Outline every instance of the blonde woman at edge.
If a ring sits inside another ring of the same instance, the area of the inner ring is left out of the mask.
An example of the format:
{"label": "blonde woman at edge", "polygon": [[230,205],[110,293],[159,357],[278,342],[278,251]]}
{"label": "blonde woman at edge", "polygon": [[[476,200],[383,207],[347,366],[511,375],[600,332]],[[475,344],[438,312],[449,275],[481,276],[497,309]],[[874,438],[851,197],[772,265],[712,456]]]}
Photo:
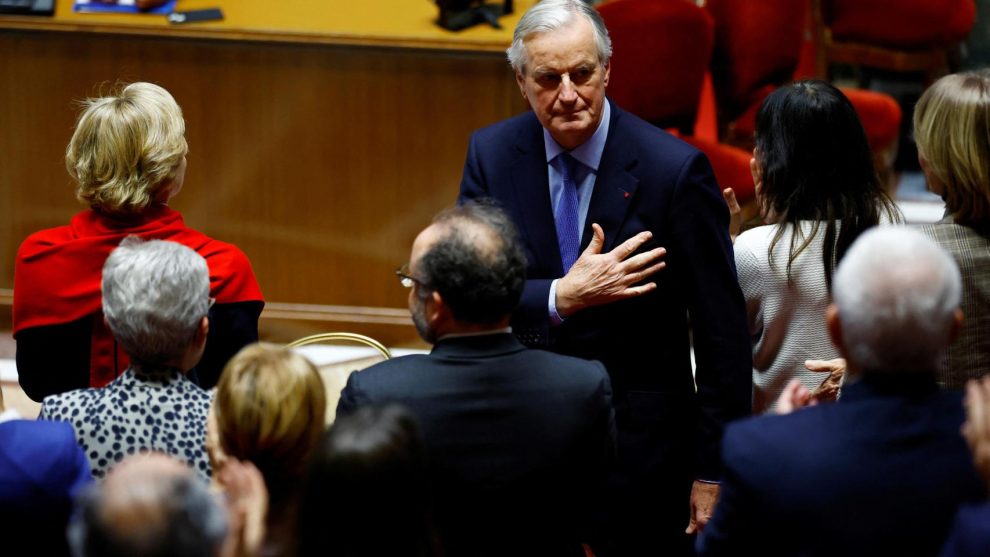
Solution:
{"label": "blonde woman at edge", "polygon": [[937,380],[942,388],[962,388],[967,379],[977,378],[990,371],[990,72],[984,71],[947,75],[932,85],[921,97],[915,108],[914,127],[920,162],[930,190],[942,197],[946,204],[946,215],[939,223],[922,226],[921,231],[950,253],[960,268],[963,281],[962,310],[964,314],[963,327],[957,340],[948,348],[937,370]]}

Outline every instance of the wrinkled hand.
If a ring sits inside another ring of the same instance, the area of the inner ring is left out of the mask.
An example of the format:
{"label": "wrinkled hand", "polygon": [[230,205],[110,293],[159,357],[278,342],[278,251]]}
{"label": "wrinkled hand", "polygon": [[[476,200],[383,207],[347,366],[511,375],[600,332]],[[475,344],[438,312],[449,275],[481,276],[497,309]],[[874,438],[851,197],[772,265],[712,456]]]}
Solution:
{"label": "wrinkled hand", "polygon": [[223,488],[226,495],[226,504],[229,523],[228,534],[222,552],[222,557],[255,557],[259,555],[265,535],[265,522],[268,509],[268,493],[261,473],[252,463],[231,458],[227,458],[225,465],[218,474],[218,482]]}
{"label": "wrinkled hand", "polygon": [[661,247],[630,257],[636,250],[652,237],[652,233],[644,231],[627,240],[606,254],[601,253],[604,240],[604,232],[598,224],[593,224],[593,239],[565,276],[557,282],[555,301],[558,313],[565,318],[583,309],[641,295],[656,289],[656,283],[652,282],[636,286],[637,283],[658,272],[665,267],[665,263],[659,260],[667,251]]}
{"label": "wrinkled hand", "polygon": [[829,375],[811,394],[813,399],[820,402],[832,402],[837,400],[843,378],[846,368],[846,361],[842,357],[830,360],[805,360],[805,366],[808,371],[829,373]]}
{"label": "wrinkled hand", "polygon": [[729,224],[729,236],[733,244],[741,231],[742,223],[742,209],[738,202],[735,194],[733,188],[725,188],[722,192],[729,210],[730,219]]}
{"label": "wrinkled hand", "polygon": [[695,481],[693,484],[690,499],[690,509],[691,511],[689,523],[685,531],[686,534],[692,534],[702,531],[711,517],[718,498],[720,486],[716,484]]}
{"label": "wrinkled hand", "polygon": [[788,414],[796,410],[804,407],[816,405],[818,401],[812,397],[811,392],[801,384],[798,379],[792,379],[785,388],[778,399],[776,405],[776,413],[781,415]]}
{"label": "wrinkled hand", "polygon": [[990,376],[985,376],[980,379],[967,381],[964,403],[967,415],[967,420],[962,427],[962,432],[973,454],[975,468],[986,482],[990,483]]}

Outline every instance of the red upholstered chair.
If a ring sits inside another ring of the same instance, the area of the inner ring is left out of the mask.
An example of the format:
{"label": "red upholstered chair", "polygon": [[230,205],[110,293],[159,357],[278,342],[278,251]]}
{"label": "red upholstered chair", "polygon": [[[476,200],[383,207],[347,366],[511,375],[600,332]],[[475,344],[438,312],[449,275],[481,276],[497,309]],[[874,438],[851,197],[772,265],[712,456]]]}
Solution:
{"label": "red upholstered chair", "polygon": [[842,63],[901,72],[924,72],[931,82],[950,71],[950,61],[969,33],[975,21],[976,7],[974,0],[814,0],[820,13],[823,66],[832,63]]}
{"label": "red upholstered chair", "polygon": [[625,109],[663,128],[676,128],[685,133],[691,133],[704,77],[712,53],[713,29],[711,18],[704,11],[684,0],[615,0],[598,7],[613,40],[613,53],[608,93]]}
{"label": "red upholstered chair", "polygon": [[[718,106],[719,123],[723,136],[734,139],[733,123],[750,110],[755,117],[755,111],[766,96],[780,85],[791,81],[799,59],[808,7],[807,0],[706,0],[705,7],[715,22],[715,45],[711,67]],[[752,126],[741,135],[747,139],[740,142],[745,145],[752,132]]]}
{"label": "red upholstered chair", "polygon": [[748,164],[750,153],[715,142],[692,138],[701,93],[712,50],[714,32],[711,18],[704,10],[685,0],[615,0],[598,6],[613,41],[613,49],[608,95],[620,107],[660,127],[670,129],[705,152],[712,164],[717,179],[722,187],[733,187],[741,203],[753,198],[753,186]]}
{"label": "red upholstered chair", "polygon": [[[705,7],[714,19],[716,32],[712,71],[718,106],[720,134],[724,141],[748,149],[752,147],[755,117],[764,98],[776,88],[793,80],[806,45],[806,36],[811,30],[812,2],[807,0],[707,0]],[[844,92],[855,108],[862,121],[882,175],[888,177],[896,150],[902,113],[895,100],[887,95],[876,92],[844,88]]]}

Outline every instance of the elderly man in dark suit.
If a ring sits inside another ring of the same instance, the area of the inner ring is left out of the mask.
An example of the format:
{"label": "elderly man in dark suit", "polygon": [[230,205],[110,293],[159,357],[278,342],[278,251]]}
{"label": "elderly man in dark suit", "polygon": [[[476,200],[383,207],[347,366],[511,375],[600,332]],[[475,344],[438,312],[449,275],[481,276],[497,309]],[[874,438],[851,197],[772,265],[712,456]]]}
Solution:
{"label": "elderly man in dark suit", "polygon": [[[981,500],[985,493],[959,431],[964,419],[960,393],[939,391],[934,373],[941,354],[957,334],[961,323],[959,271],[950,256],[916,231],[893,227],[868,231],[848,250],[833,279],[833,299],[825,320],[833,340],[847,361],[846,382],[838,402],[797,410],[788,415],[759,417],[729,425],[722,448],[725,468],[721,499],[698,544],[701,555],[936,555],[948,532],[953,515],[961,503]],[[785,407],[800,406],[809,394],[793,381],[781,398]]]}
{"label": "elderly man in dark suit", "polygon": [[401,357],[350,375],[337,409],[338,417],[370,404],[398,403],[410,408],[421,426],[435,488],[437,525],[448,556],[475,555],[584,555],[581,543],[588,539],[590,517],[608,473],[614,451],[614,427],[609,379],[602,364],[527,348],[514,338],[508,323],[524,285],[525,260],[512,225],[502,211],[491,205],[472,203],[441,213],[415,240],[408,267],[399,271],[400,280],[410,289],[409,306],[420,336],[435,344],[430,355]]}
{"label": "elderly man in dark suit", "polygon": [[[515,333],[528,345],[604,362],[614,385],[620,456],[603,516],[606,529],[595,551],[602,555],[684,554],[692,549],[685,534],[705,525],[717,494],[718,447],[724,423],[751,412],[751,346],[727,228],[728,213],[706,158],[699,151],[628,113],[606,99],[611,41],[597,12],[581,0],[544,0],[530,9],[519,22],[508,54],[521,91],[532,111],[479,130],[470,139],[459,200],[493,196],[503,203],[525,238],[527,281],[521,304],[511,320]],[[693,378],[690,354],[692,340],[698,367]]]}

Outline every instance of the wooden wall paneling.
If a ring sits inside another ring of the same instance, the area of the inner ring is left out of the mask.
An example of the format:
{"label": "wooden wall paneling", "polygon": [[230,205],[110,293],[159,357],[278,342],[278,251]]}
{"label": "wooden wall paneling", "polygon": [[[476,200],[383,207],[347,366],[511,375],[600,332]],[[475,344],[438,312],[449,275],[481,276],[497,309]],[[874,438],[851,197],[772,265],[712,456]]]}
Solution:
{"label": "wooden wall paneling", "polygon": [[344,329],[352,322],[374,336],[413,338],[412,326],[354,320],[354,313],[325,307],[405,308],[405,292],[397,284],[391,271],[406,260],[412,240],[433,213],[455,201],[469,131],[524,110],[510,71],[500,54],[321,45],[268,43],[0,30],[0,148],[0,288],[12,286],[14,253],[21,240],[36,229],[63,224],[81,207],[74,199],[72,182],[64,170],[63,155],[78,109],[72,101],[99,94],[99,83],[142,80],[157,82],[170,90],[184,110],[190,149],[185,189],[173,202],[191,226],[241,247],[250,257],[267,298],[271,302],[313,304],[311,313],[330,312],[316,327]]}

